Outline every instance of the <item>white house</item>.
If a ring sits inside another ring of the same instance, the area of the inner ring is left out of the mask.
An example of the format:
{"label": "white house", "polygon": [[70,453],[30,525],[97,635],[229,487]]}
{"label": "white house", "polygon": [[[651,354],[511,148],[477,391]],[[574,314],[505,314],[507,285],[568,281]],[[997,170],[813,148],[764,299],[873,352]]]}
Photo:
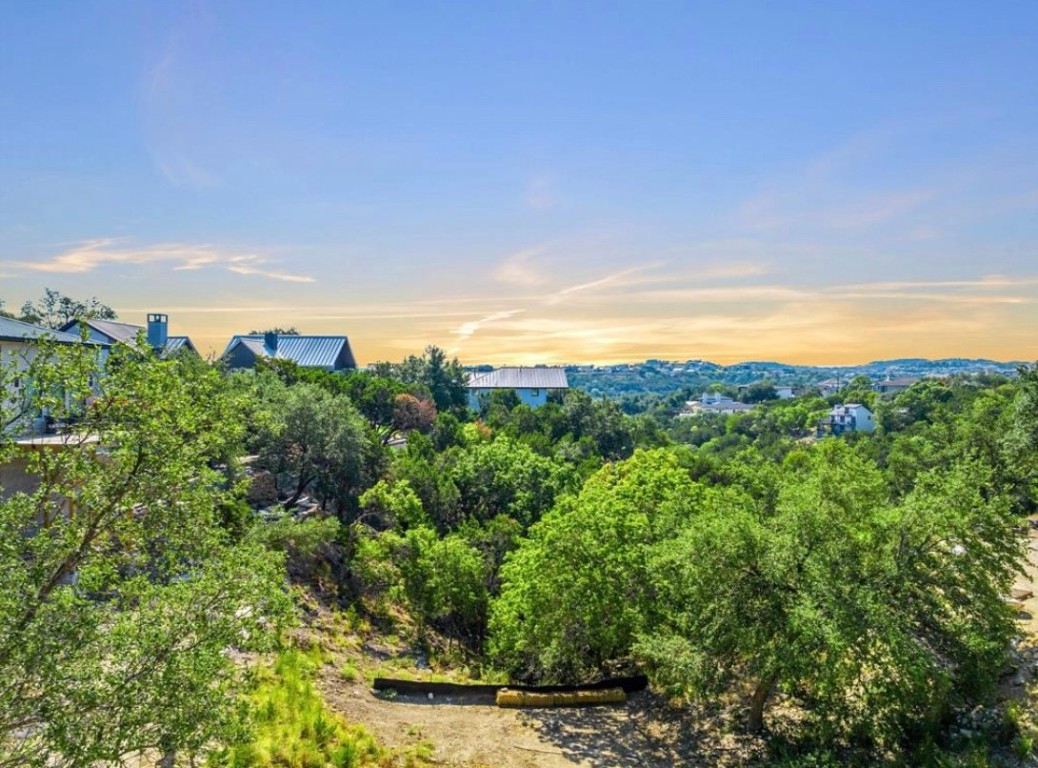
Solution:
{"label": "white house", "polygon": [[818,428],[818,435],[828,432],[834,435],[839,435],[846,432],[858,431],[863,432],[872,432],[875,428],[872,412],[865,405],[852,403],[847,405],[842,404],[834,406],[829,415],[820,422]]}
{"label": "white house", "polygon": [[549,392],[565,390],[569,388],[565,371],[562,367],[536,366],[538,367],[503,367],[487,372],[478,372],[470,374],[467,386],[469,408],[477,412],[480,407],[480,400],[495,391],[506,390],[514,390],[521,402],[532,407],[537,407],[545,404]]}

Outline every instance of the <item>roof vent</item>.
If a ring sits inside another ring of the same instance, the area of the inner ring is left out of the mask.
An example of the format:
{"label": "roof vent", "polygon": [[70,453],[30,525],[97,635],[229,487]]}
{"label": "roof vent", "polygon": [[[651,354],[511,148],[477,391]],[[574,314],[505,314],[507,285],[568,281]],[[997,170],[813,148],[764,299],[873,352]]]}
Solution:
{"label": "roof vent", "polygon": [[276,354],[278,347],[278,336],[276,332],[268,331],[264,335],[264,346],[269,352],[271,356]]}

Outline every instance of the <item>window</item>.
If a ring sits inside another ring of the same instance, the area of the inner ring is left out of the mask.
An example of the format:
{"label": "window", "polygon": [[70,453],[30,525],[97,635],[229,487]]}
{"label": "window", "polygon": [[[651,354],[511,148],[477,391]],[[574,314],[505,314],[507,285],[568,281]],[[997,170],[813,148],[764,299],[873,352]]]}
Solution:
{"label": "window", "polygon": [[535,397],[539,396],[541,390],[537,389],[531,389],[531,397]]}

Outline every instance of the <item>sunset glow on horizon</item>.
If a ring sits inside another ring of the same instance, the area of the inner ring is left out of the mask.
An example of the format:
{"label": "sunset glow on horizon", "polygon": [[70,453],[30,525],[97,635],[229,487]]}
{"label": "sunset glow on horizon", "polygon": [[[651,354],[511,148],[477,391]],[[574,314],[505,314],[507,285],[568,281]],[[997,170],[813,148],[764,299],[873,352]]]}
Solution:
{"label": "sunset glow on horizon", "polygon": [[133,324],[155,310],[170,315],[170,333],[190,335],[203,353],[219,354],[233,334],[292,325],[305,334],[347,334],[360,364],[401,359],[434,343],[468,364],[615,363],[652,359],[845,365],[902,357],[1038,360],[1038,98],[1038,6],[947,4],[940,13],[903,2],[848,6],[818,4],[589,6],[532,3],[483,7],[365,7],[323,1],[299,7],[229,2],[141,4],[111,0],[66,5],[24,4],[7,9],[0,35],[0,296],[9,311],[53,288],[79,299],[96,296]]}

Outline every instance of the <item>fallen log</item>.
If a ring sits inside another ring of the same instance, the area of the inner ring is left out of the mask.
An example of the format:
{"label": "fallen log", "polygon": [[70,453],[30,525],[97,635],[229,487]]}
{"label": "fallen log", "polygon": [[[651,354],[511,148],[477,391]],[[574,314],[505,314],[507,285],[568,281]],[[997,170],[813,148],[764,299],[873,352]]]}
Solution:
{"label": "fallen log", "polygon": [[393,690],[402,695],[427,695],[431,693],[435,696],[495,696],[501,689],[506,688],[513,691],[548,694],[615,689],[619,689],[626,693],[631,693],[646,689],[649,680],[644,674],[620,678],[609,678],[586,684],[576,685],[555,685],[537,686],[517,684],[495,685],[472,683],[429,682],[378,677],[373,680],[373,688],[377,691]]}
{"label": "fallen log", "polygon": [[541,693],[503,688],[496,695],[496,703],[498,707],[507,708],[577,707],[622,703],[626,702],[626,693],[620,688],[613,688],[593,690],[581,690],[569,692]]}

